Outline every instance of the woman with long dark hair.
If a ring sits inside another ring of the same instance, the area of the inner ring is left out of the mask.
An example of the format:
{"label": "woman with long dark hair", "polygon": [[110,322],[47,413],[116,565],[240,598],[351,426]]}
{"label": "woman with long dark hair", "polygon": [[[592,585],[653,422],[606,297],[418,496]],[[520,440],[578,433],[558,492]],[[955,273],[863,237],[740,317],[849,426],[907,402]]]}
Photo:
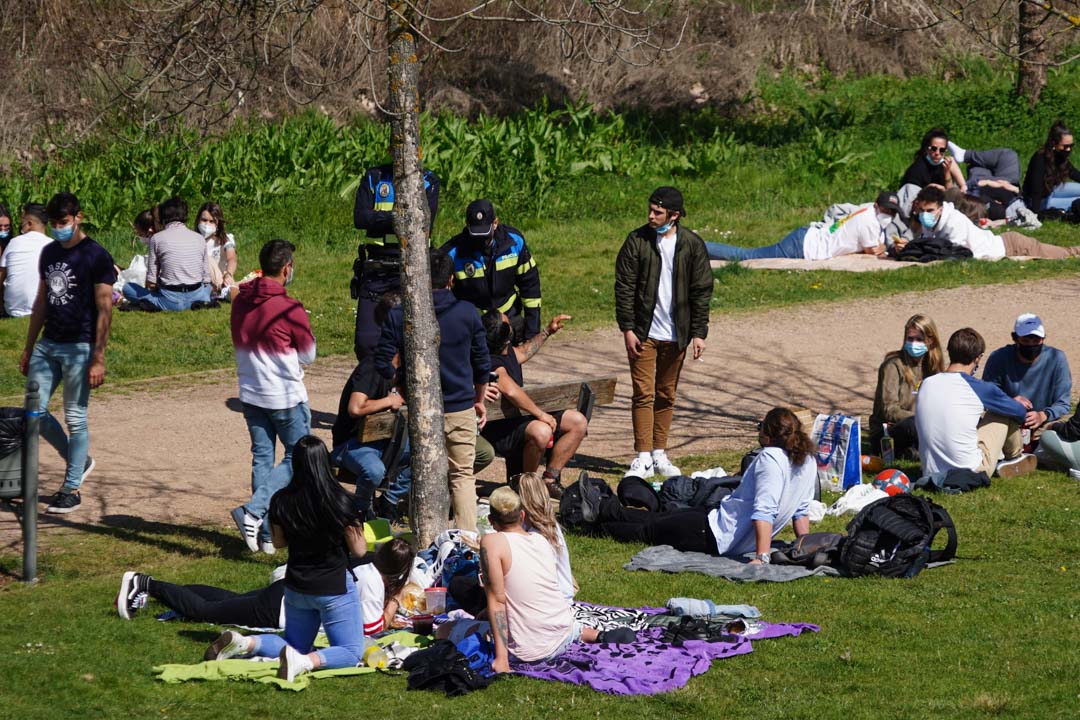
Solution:
{"label": "woman with long dark hair", "polygon": [[932,128],[922,136],[919,148],[915,151],[912,163],[906,170],[901,180],[901,186],[912,185],[922,188],[932,185],[938,185],[944,190],[954,184],[962,190],[966,187],[963,175],[958,166],[948,154],[948,136],[943,128]]}
{"label": "woman with long dark hair", "polygon": [[212,287],[221,299],[228,299],[229,289],[238,285],[235,276],[238,264],[235,237],[226,231],[226,223],[221,206],[212,201],[204,203],[200,208],[197,217],[197,230],[206,239],[208,259],[210,266]]}
{"label": "woman with long dark hair", "polygon": [[[364,648],[362,614],[356,590],[356,581],[348,565],[348,553],[361,557],[368,550],[352,494],[344,490],[331,473],[328,451],[322,441],[308,434],[296,443],[292,457],[292,482],[273,496],[268,513],[274,546],[278,548],[289,547],[289,557],[285,578],[285,640],[277,635],[242,636],[233,632],[225,632],[206,650],[206,659],[222,659],[242,655],[279,656],[278,677],[291,682],[297,675],[316,669],[357,666]],[[321,623],[332,646],[312,653],[312,645]]]}
{"label": "woman with long dark hair", "polygon": [[1074,143],[1073,133],[1060,118],[1051,127],[1043,147],[1034,153],[1029,162],[1023,185],[1023,196],[1026,206],[1037,212],[1048,209],[1069,210],[1076,199],[1080,199],[1080,171],[1073,166],[1070,159]]}
{"label": "woman with long dark hair", "polygon": [[768,412],[760,425],[758,437],[762,450],[748,467],[738,487],[714,508],[695,508],[672,512],[651,512],[623,507],[616,498],[607,498],[600,503],[597,526],[603,533],[618,540],[672,546],[679,550],[699,552],[717,556],[742,556],[753,552],[753,563],[769,563],[771,539],[791,521],[797,537],[809,532],[808,505],[813,498],[817,476],[812,443],[795,414],[787,408],[777,407]]}
{"label": "woman with long dark hair", "polygon": [[916,399],[919,387],[924,379],[943,371],[946,365],[942,345],[935,323],[927,315],[917,314],[908,319],[904,327],[904,338],[901,348],[888,353],[879,367],[873,409],[870,419],[870,440],[872,449],[877,450],[884,435],[883,424],[890,424],[889,433],[894,441],[894,449],[897,453],[909,448],[917,448],[918,439],[914,421]]}

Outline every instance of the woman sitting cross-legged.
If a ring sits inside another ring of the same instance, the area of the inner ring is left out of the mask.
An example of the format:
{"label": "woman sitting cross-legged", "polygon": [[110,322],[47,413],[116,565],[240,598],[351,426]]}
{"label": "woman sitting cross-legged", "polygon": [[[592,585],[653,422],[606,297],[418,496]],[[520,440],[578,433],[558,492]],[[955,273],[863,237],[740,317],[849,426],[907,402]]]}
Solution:
{"label": "woman sitting cross-legged", "polygon": [[797,537],[809,532],[807,509],[817,481],[816,463],[812,456],[813,446],[797,417],[787,408],[778,407],[769,411],[760,425],[758,440],[763,449],[748,467],[739,486],[715,508],[697,508],[668,512],[653,512],[623,507],[615,496],[601,501],[595,526],[604,534],[619,540],[672,546],[679,550],[705,553],[716,556],[741,556],[754,552],[752,563],[769,563],[771,539],[791,521]]}

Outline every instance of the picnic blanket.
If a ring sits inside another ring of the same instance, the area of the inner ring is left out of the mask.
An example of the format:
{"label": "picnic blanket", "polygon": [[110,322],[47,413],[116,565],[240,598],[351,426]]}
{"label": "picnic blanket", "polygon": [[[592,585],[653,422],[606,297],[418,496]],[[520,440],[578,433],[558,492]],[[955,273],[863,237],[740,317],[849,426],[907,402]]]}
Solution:
{"label": "picnic blanket", "polygon": [[[925,263],[900,262],[890,258],[881,258],[866,254],[852,254],[821,260],[815,260],[788,258],[757,259],[741,261],[741,265],[752,269],[805,271],[820,270],[828,270],[848,272],[872,272],[896,270],[927,265],[935,265],[943,261],[936,261]],[[713,260],[710,265],[714,269],[724,267],[729,261]],[[1007,259],[1018,261],[1026,261],[1036,259],[1029,257],[1011,257]]]}
{"label": "picnic blanket", "polygon": [[754,623],[761,627],[753,634],[737,636],[731,641],[707,641],[687,640],[677,644],[662,642],[663,628],[652,628],[639,632],[637,642],[625,644],[598,644],[574,643],[561,655],[553,660],[531,663],[511,663],[512,670],[517,674],[543,680],[571,683],[589,687],[599,692],[616,695],[651,695],[671,691],[685,686],[691,677],[702,674],[710,668],[714,660],[752,653],[752,641],[789,636],[797,636],[806,631],[818,632],[818,626],[809,624],[782,624]]}
{"label": "picnic blanket", "polygon": [[713,556],[702,553],[680,551],[668,545],[648,547],[634,555],[623,569],[671,572],[697,572],[738,582],[786,582],[814,575],[839,576],[840,572],[834,568],[825,566],[813,569],[797,566],[765,565],[752,565],[741,559]]}

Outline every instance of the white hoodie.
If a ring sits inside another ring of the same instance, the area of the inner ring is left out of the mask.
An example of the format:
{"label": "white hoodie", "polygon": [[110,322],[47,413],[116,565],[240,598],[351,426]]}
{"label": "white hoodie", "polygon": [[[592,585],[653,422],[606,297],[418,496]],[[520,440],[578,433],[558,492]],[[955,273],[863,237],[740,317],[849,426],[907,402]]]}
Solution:
{"label": "white hoodie", "polygon": [[933,230],[938,236],[947,239],[950,243],[969,249],[975,259],[999,259],[1006,256],[1003,240],[991,232],[978,227],[965,215],[956,209],[952,203],[945,202],[942,206],[942,212]]}

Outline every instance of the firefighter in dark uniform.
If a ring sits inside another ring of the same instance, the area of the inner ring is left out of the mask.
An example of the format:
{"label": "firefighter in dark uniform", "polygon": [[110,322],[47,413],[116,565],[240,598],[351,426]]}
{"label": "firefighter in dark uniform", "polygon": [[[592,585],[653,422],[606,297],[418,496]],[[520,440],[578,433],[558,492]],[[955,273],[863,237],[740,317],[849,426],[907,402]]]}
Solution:
{"label": "firefighter in dark uniform", "polygon": [[[354,212],[355,228],[366,231],[366,237],[360,242],[350,288],[352,298],[358,300],[354,345],[354,350],[358,361],[373,351],[379,339],[379,329],[374,320],[374,310],[381,295],[386,292],[400,290],[401,248],[393,226],[393,214],[395,195],[392,163],[371,168],[366,172],[357,191]],[[430,211],[429,237],[437,212],[440,181],[434,173],[424,169],[423,174],[425,191]]]}
{"label": "firefighter in dark uniform", "polygon": [[454,278],[452,289],[457,298],[471,302],[483,313],[492,311],[506,314],[513,329],[515,345],[541,334],[541,291],[539,271],[521,232],[512,227],[500,224],[490,201],[482,199],[471,202],[466,211],[466,228],[442,246],[454,261]]}

